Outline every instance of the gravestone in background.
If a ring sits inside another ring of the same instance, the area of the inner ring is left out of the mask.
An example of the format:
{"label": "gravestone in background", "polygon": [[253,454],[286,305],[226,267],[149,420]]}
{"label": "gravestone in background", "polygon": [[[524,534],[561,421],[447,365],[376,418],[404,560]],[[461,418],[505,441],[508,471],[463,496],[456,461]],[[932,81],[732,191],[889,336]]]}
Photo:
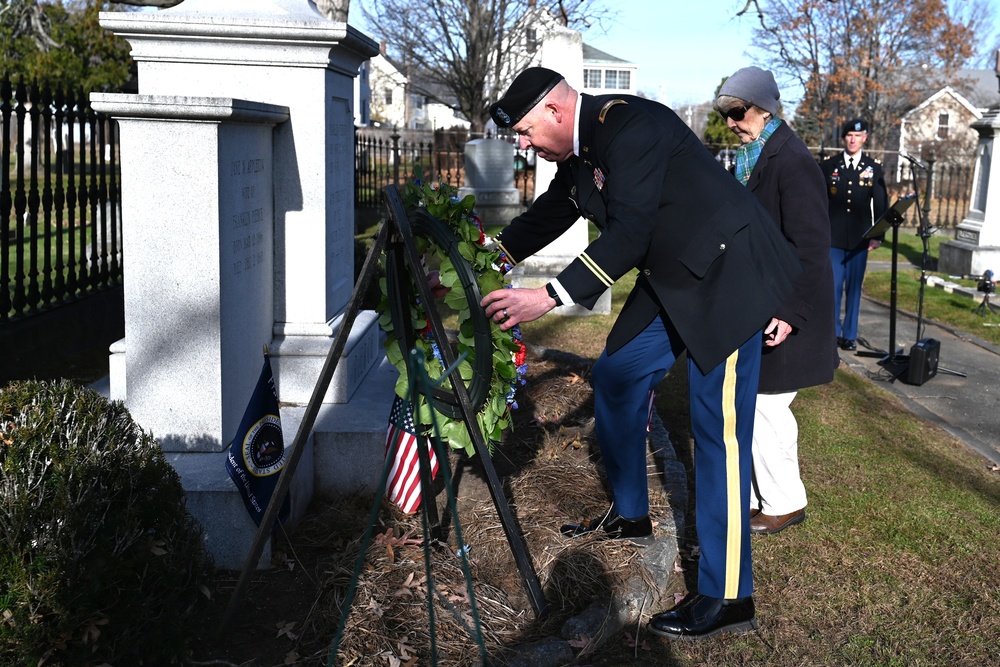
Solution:
{"label": "gravestone in background", "polygon": [[981,276],[987,269],[1000,274],[1000,161],[997,154],[1000,147],[997,140],[1000,133],[1000,107],[994,107],[971,126],[980,134],[976,152],[976,163],[971,203],[968,214],[956,228],[954,240],[943,242],[939,248],[938,270],[951,275],[972,275]]}
{"label": "gravestone in background", "polygon": [[514,185],[514,146],[506,141],[490,138],[470,140],[465,147],[465,186],[459,189],[459,196],[464,197],[471,194],[476,197],[476,214],[485,225],[506,225],[525,209],[520,202],[520,193]]}

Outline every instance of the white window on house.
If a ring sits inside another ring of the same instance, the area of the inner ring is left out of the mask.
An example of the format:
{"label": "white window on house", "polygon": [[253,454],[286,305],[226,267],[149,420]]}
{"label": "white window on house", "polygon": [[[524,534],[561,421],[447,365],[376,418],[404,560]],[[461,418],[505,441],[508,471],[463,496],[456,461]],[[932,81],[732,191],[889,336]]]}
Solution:
{"label": "white window on house", "polygon": [[528,51],[534,53],[537,49],[538,44],[537,35],[537,30],[533,28],[527,28],[525,34],[526,47]]}
{"label": "white window on house", "polygon": [[602,71],[598,69],[584,69],[584,88],[602,88]]}
{"label": "white window on house", "polygon": [[411,103],[415,109],[423,109],[425,105],[425,97],[421,95],[415,94],[411,94]]}
{"label": "white window on house", "polygon": [[942,113],[938,115],[937,138],[940,139],[947,139],[949,132],[949,113]]}
{"label": "white window on house", "polygon": [[630,75],[632,73],[628,70],[607,70],[605,73],[605,83],[604,87],[607,89],[630,89]]}
{"label": "white window on house", "polygon": [[393,92],[391,88],[386,88],[383,94],[384,103],[387,105],[393,105]]}

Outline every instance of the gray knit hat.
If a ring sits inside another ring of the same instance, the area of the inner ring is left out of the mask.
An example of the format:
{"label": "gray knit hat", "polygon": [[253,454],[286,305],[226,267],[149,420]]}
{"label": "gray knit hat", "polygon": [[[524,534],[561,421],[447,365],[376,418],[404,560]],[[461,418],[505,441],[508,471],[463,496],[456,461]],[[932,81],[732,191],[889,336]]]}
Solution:
{"label": "gray knit hat", "polygon": [[738,70],[723,83],[719,92],[719,96],[729,96],[741,99],[775,115],[779,109],[780,94],[772,73],[755,66],[750,66]]}

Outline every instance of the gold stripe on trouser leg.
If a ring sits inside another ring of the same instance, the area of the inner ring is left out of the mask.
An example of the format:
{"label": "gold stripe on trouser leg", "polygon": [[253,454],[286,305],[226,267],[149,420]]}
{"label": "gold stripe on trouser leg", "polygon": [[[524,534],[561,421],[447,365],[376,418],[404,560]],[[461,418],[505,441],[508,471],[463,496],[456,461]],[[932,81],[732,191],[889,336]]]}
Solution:
{"label": "gold stripe on trouser leg", "polygon": [[725,582],[725,598],[738,598],[742,545],[742,501],[740,486],[739,445],[736,428],[736,386],[737,376],[736,369],[739,351],[738,350],[727,358],[722,394],[723,422],[723,433],[726,452],[727,516],[726,573]]}

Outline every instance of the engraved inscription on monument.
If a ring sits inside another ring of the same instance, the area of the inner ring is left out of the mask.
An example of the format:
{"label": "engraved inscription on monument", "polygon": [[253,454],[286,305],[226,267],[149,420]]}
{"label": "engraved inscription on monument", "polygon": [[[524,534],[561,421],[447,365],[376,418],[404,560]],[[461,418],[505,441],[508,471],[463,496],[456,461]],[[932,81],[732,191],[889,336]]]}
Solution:
{"label": "engraved inscription on monument", "polygon": [[231,201],[237,202],[230,216],[230,236],[231,240],[230,257],[232,275],[237,276],[260,269],[264,264],[267,247],[265,241],[265,223],[268,216],[265,203],[270,195],[270,189],[267,178],[268,168],[263,158],[249,156],[245,158],[231,160],[229,172],[232,188],[238,193]]}

